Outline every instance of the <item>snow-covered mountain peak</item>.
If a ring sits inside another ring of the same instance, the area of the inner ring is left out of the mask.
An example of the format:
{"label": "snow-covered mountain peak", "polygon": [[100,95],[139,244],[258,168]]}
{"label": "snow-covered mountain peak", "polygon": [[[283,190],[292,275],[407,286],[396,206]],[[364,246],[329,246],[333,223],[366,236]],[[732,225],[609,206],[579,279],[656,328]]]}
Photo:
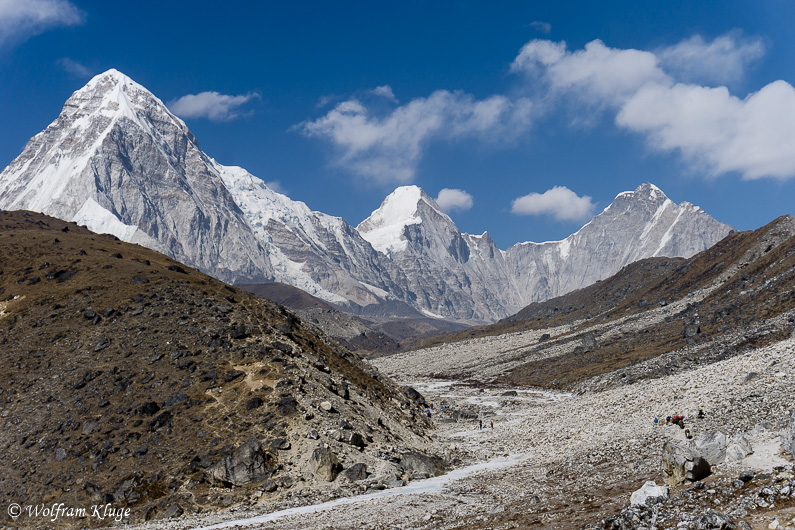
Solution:
{"label": "snow-covered mountain peak", "polygon": [[394,190],[368,218],[358,225],[357,230],[377,251],[388,255],[394,252],[404,250],[408,244],[404,234],[407,226],[420,224],[424,222],[439,223],[455,226],[451,219],[446,215],[433,198],[416,185],[401,186]]}

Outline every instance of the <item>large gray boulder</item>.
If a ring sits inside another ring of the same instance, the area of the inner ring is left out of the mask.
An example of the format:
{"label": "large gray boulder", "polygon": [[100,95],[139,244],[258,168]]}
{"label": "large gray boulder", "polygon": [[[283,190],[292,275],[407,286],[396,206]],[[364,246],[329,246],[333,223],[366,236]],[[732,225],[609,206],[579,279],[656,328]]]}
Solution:
{"label": "large gray boulder", "polygon": [[694,453],[698,454],[704,458],[711,466],[713,466],[724,461],[728,444],[728,438],[722,431],[716,431],[712,433],[698,437],[690,441],[690,447]]}
{"label": "large gray boulder", "polygon": [[407,473],[429,477],[441,475],[445,472],[445,465],[444,460],[436,456],[429,456],[416,451],[409,451],[401,454],[401,459],[400,464]]}
{"label": "large gray boulder", "polygon": [[795,459],[795,409],[790,414],[789,422],[786,428],[783,441],[783,445],[784,449],[790,452],[791,456]]}
{"label": "large gray boulder", "polygon": [[662,460],[664,470],[666,474],[666,483],[671,486],[675,486],[686,481],[697,481],[707,476],[711,473],[711,467],[708,461],[699,454],[694,452],[690,447],[670,442],[666,442],[663,449]]}
{"label": "large gray boulder", "polygon": [[275,470],[275,460],[273,456],[263,450],[261,443],[257,439],[252,439],[239,447],[231,454],[224,457],[206,471],[207,477],[211,483],[219,483],[227,486],[234,485],[238,486],[261,481],[271,477]]}
{"label": "large gray boulder", "polygon": [[342,468],[336,456],[329,447],[319,446],[313,452],[309,462],[310,470],[316,475],[324,480],[331,482],[335,480]]}
{"label": "large gray boulder", "polygon": [[753,452],[752,446],[745,436],[741,434],[734,434],[729,440],[726,449],[724,462],[736,462],[741,460]]}

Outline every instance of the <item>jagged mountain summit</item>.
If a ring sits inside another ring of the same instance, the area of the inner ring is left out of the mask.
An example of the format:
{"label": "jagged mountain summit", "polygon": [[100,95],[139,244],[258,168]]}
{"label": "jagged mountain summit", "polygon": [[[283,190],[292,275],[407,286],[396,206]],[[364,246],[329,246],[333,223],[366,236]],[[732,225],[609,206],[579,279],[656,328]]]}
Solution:
{"label": "jagged mountain summit", "polygon": [[22,153],[0,175],[0,209],[37,211],[158,250],[224,280],[239,283],[281,281],[364,315],[414,313],[471,323],[489,322],[508,316],[529,303],[563,294],[607,277],[629,263],[648,256],[691,256],[717,242],[732,230],[690,203],[675,204],[650,183],[619,195],[613,203],[578,232],[559,242],[520,243],[502,252],[486,232],[479,236],[462,233],[431,197],[414,185],[396,189],[358,228],[276,192],[242,168],[221,165],[203,152],[185,124],[148,90],[114,69],[94,78],[69,98],[57,119],[29,141]]}
{"label": "jagged mountain summit", "polygon": [[428,314],[448,315],[454,313],[465,319],[487,319],[503,312],[510,314],[531,303],[558,296],[608,277],[630,263],[647,257],[664,256],[689,257],[713,245],[732,230],[730,226],[718,222],[698,207],[686,202],[676,205],[654,184],[643,184],[635,190],[620,193],[608,207],[577,232],[560,241],[519,243],[502,252],[487,233],[479,236],[461,233],[452,221],[429,196],[416,186],[399,187],[357,229],[378,251],[389,257],[406,276],[409,291],[416,296],[415,302]]}

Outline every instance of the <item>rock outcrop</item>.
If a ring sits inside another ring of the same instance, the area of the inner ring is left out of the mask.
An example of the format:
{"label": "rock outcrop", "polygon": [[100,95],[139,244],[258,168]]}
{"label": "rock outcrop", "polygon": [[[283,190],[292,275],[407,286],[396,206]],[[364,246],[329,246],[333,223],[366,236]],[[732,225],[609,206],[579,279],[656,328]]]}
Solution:
{"label": "rock outcrop", "polygon": [[666,483],[670,486],[675,486],[686,481],[697,481],[707,476],[711,473],[711,467],[708,461],[687,446],[670,442],[666,442],[663,448],[662,460],[663,466],[666,476]]}

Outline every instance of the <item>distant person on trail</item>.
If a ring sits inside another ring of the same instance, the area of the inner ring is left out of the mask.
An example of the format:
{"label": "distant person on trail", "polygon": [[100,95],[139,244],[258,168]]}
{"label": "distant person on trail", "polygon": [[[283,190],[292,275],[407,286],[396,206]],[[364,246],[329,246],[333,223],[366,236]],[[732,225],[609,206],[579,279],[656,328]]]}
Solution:
{"label": "distant person on trail", "polygon": [[427,414],[427,418],[430,420],[432,416],[431,411],[429,410],[426,411]]}
{"label": "distant person on trail", "polygon": [[483,423],[481,418],[479,421],[479,428],[481,431],[483,427]]}
{"label": "distant person on trail", "polygon": [[490,424],[491,429],[493,429],[494,425],[493,426],[493,421],[491,421]]}
{"label": "distant person on trail", "polygon": [[705,414],[703,410],[701,409],[699,409],[697,417],[699,419],[703,419],[705,418]]}

